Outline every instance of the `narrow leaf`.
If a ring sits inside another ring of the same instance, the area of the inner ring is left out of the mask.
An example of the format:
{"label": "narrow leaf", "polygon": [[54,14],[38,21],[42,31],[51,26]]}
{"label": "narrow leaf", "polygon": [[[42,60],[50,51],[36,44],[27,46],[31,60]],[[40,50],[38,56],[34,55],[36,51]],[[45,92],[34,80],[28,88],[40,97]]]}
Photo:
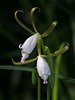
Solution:
{"label": "narrow leaf", "polygon": [[3,69],[14,70],[27,71],[31,72],[35,69],[30,67],[24,66],[26,67],[20,66],[15,66],[9,65],[11,66],[8,65],[6,66],[0,66],[0,69]]}
{"label": "narrow leaf", "polygon": [[57,79],[62,79],[69,82],[74,83],[75,83],[75,79],[70,77],[67,77],[67,76],[55,73],[55,77],[59,78]]}

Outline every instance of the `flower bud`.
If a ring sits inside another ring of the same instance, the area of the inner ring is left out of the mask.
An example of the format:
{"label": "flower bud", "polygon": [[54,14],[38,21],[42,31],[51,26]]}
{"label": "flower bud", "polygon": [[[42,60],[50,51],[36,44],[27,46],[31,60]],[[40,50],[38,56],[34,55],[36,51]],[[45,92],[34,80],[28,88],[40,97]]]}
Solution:
{"label": "flower bud", "polygon": [[21,62],[23,63],[25,60],[25,58],[26,60],[31,52],[32,52],[36,45],[37,41],[37,34],[30,36],[24,43],[19,45],[19,48],[22,49],[21,55],[22,54]]}
{"label": "flower bud", "polygon": [[40,77],[44,80],[43,83],[43,84],[47,84],[47,79],[49,75],[51,75],[50,69],[48,63],[47,62],[43,57],[39,56],[37,62],[37,70]]}

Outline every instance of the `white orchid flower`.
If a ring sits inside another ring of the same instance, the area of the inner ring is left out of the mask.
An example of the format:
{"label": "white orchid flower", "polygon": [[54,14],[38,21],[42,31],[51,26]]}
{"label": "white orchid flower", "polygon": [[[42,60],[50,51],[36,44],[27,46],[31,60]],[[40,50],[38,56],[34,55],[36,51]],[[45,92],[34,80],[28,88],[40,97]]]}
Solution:
{"label": "white orchid flower", "polygon": [[47,62],[43,57],[39,56],[37,62],[37,70],[40,77],[44,80],[43,83],[43,84],[47,84],[48,83],[47,80],[48,76],[51,75],[50,69],[48,63]]}
{"label": "white orchid flower", "polygon": [[30,36],[24,43],[19,45],[19,48],[22,49],[21,55],[22,54],[21,62],[23,63],[25,60],[26,59],[28,58],[30,53],[32,52],[36,45],[37,41],[37,34]]}

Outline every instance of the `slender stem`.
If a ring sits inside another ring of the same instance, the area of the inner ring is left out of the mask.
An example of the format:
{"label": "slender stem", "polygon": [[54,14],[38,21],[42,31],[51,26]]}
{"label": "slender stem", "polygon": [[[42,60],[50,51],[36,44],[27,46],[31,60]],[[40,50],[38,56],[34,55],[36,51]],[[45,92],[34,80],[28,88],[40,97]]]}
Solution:
{"label": "slender stem", "polygon": [[41,88],[41,81],[39,77],[38,78],[38,100],[41,100],[41,91],[40,93],[41,90],[40,86]]}
{"label": "slender stem", "polygon": [[47,86],[47,100],[50,100],[50,86],[48,81]]}
{"label": "slender stem", "polygon": [[41,50],[40,45],[37,45],[38,54],[40,57],[41,54]]}
{"label": "slender stem", "polygon": [[53,89],[52,100],[58,100],[58,78],[55,78],[55,85]]}
{"label": "slender stem", "polygon": [[[59,81],[57,77],[55,77],[55,85],[53,89],[52,98],[52,100],[58,100],[58,88],[59,86],[58,85]],[[56,60],[55,73],[59,73],[60,64],[62,55],[59,55],[56,59]],[[62,43],[59,49],[62,49],[64,46],[64,44]]]}
{"label": "slender stem", "polygon": [[37,46],[38,55],[40,56],[41,54],[41,35],[38,34]]}
{"label": "slender stem", "polygon": [[[38,34],[37,46],[38,56],[42,55],[41,54],[41,36],[42,35]],[[41,96],[40,98],[41,92],[40,94],[41,88],[40,90],[41,85],[41,81],[39,77],[38,78],[38,100],[41,100]]]}

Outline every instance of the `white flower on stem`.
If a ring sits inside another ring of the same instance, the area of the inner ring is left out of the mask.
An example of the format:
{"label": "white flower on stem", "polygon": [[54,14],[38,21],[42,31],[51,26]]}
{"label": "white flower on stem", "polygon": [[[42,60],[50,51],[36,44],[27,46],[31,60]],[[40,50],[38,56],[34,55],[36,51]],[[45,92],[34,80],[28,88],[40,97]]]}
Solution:
{"label": "white flower on stem", "polygon": [[37,34],[30,36],[24,43],[19,45],[19,48],[23,50],[21,52],[22,56],[21,61],[23,63],[25,60],[26,59],[28,58],[30,53],[32,52],[36,45],[37,41]]}
{"label": "white flower on stem", "polygon": [[47,80],[48,76],[51,75],[50,69],[48,63],[47,62],[43,57],[39,56],[37,62],[37,70],[40,77],[44,80],[43,83],[43,84],[47,84],[48,83]]}

